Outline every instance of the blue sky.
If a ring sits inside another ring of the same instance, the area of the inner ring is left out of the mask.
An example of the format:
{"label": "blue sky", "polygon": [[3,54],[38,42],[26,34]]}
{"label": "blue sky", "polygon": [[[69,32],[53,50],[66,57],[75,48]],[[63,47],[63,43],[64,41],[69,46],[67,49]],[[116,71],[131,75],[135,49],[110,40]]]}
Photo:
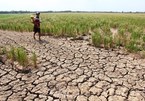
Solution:
{"label": "blue sky", "polygon": [[4,11],[19,10],[36,11],[51,11],[49,10],[56,11],[68,10],[77,11],[141,11],[145,12],[145,0],[1,0],[0,3],[0,11]]}

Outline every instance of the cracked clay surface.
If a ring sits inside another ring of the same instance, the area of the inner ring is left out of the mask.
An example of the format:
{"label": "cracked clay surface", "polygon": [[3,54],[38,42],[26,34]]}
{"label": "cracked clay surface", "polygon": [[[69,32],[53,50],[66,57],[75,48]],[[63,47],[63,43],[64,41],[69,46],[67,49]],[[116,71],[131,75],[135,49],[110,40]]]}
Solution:
{"label": "cracked clay surface", "polygon": [[26,74],[17,72],[9,65],[4,65],[0,62],[0,101],[145,101],[145,59],[137,59],[132,57],[128,54],[126,54],[121,50],[108,50],[97,48],[87,45],[87,42],[82,40],[80,41],[72,41],[65,38],[55,38],[48,36],[42,36],[42,42],[33,39],[33,33],[23,33],[4,31],[0,31],[0,46],[23,46],[26,50],[31,52],[35,51],[38,57],[38,64],[39,68],[35,69],[32,69],[31,73]]}

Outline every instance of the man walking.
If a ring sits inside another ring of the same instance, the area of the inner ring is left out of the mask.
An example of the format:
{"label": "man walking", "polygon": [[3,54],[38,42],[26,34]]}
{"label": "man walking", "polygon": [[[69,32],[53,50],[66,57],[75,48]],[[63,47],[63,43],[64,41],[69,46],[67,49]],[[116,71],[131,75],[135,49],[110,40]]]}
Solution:
{"label": "man walking", "polygon": [[34,25],[33,32],[34,30],[34,36],[33,34],[34,39],[36,39],[35,36],[37,32],[39,35],[39,42],[41,40],[40,37],[41,37],[40,24],[41,23],[40,20],[39,15],[40,17],[40,12],[37,12],[36,15],[35,19],[33,16],[32,18],[31,16],[32,22]]}

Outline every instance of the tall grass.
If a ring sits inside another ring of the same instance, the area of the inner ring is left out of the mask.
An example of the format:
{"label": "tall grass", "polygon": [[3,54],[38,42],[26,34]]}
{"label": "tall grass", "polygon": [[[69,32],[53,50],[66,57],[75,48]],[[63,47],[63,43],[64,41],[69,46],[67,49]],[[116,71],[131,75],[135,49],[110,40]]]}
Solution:
{"label": "tall grass", "polygon": [[93,44],[97,47],[101,47],[102,41],[101,34],[99,33],[93,33],[92,36],[92,40]]}
{"label": "tall grass", "polygon": [[[30,65],[32,65],[35,67],[37,66],[37,57],[35,53],[33,51],[32,56],[33,57],[29,58],[27,53],[24,48],[20,47],[16,48],[18,47],[12,47],[8,50],[4,48],[6,50],[4,52],[6,53],[3,53],[0,49],[0,54],[2,54],[2,53],[6,55],[8,56],[6,57],[12,61],[13,64],[15,60],[16,61],[20,64],[18,65],[20,65],[24,67],[26,67]],[[31,60],[33,63],[33,64],[30,63]]]}
{"label": "tall grass", "polygon": [[[82,34],[87,33],[89,29],[94,29],[99,27],[99,28],[103,29],[104,32],[108,31],[111,28],[119,28],[121,27],[127,31],[131,31],[135,29],[133,28],[145,26],[145,15],[141,14],[107,14],[91,13],[93,14],[87,13],[81,13],[83,14],[75,13],[63,13],[59,14],[51,13],[48,14],[44,13],[43,15],[43,12],[40,16],[42,20],[41,26],[42,32],[42,33],[55,35],[58,36],[72,36],[76,34]],[[19,32],[25,31],[29,32],[33,31],[33,25],[31,22],[30,15],[32,14],[3,14],[5,15],[0,15],[0,29],[7,30],[8,30],[21,31]]]}
{"label": "tall grass", "polygon": [[32,55],[31,59],[34,67],[36,68],[37,66],[37,57],[34,51],[32,54]]}
{"label": "tall grass", "polygon": [[14,47],[11,47],[9,51],[7,53],[8,58],[12,60],[13,63],[16,59],[15,49],[16,50]]}
{"label": "tall grass", "polygon": [[[47,14],[43,12],[40,16],[42,20],[41,27],[41,31],[42,33],[47,35],[47,34],[55,36],[60,36],[75,37],[78,35],[82,35],[87,34],[91,30],[93,33],[92,37],[92,41],[95,46],[99,47],[103,45],[106,48],[108,48],[116,46],[122,46],[127,48],[127,50],[132,50],[136,52],[136,51],[145,50],[144,46],[145,38],[145,31],[144,33],[145,27],[145,15],[143,14],[116,14],[106,13],[108,14],[102,13],[60,13],[62,14],[56,13],[51,13]],[[0,15],[0,29],[7,30],[19,31],[21,32],[25,31],[29,32],[33,31],[33,24],[31,23],[30,16],[32,14],[3,14],[5,15]],[[119,29],[117,34],[114,39],[110,33],[110,28]]]}
{"label": "tall grass", "polygon": [[19,63],[21,65],[25,67],[29,66],[28,65],[28,59],[26,51],[22,48],[17,48],[16,51],[15,56],[16,54],[16,59]]}

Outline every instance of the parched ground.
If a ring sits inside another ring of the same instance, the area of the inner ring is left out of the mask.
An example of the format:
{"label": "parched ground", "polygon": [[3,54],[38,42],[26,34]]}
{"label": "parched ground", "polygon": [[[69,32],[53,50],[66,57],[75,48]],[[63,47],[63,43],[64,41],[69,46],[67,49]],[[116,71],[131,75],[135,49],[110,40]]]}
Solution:
{"label": "parched ground", "polygon": [[0,101],[145,101],[145,61],[142,59],[136,59],[120,50],[106,50],[89,46],[86,41],[73,41],[63,38],[55,38],[48,36],[43,36],[41,42],[33,39],[33,33],[21,33],[5,31],[0,31],[0,46],[3,45],[23,46],[25,48],[30,52],[35,51],[38,57],[39,63],[39,69],[33,69],[29,74],[20,73],[14,70],[11,66],[7,66],[0,63]]}

